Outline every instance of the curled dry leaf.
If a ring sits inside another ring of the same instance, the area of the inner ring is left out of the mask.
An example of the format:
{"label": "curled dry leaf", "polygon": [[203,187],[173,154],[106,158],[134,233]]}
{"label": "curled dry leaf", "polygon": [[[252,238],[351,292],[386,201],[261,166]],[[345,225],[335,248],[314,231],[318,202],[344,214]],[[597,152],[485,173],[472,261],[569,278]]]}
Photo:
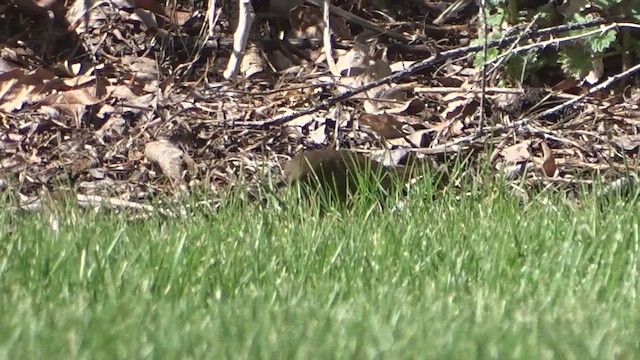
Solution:
{"label": "curled dry leaf", "polygon": [[479,104],[476,100],[476,95],[473,93],[457,92],[453,92],[444,96],[442,100],[443,103],[447,104],[445,110],[441,114],[441,118],[446,119],[452,119],[461,115],[465,116],[473,114],[476,110]]}
{"label": "curled dry leaf", "polygon": [[336,65],[342,76],[358,76],[365,72],[365,70],[371,60],[368,49],[365,44],[355,43],[349,51],[338,57]]}
{"label": "curled dry leaf", "polygon": [[254,45],[251,44],[247,46],[246,52],[242,59],[241,70],[243,74],[246,78],[254,78],[263,74],[268,71],[268,67],[266,63],[266,59],[262,55],[259,49]]}
{"label": "curled dry leaf", "polygon": [[408,115],[412,115],[417,114],[425,109],[425,103],[421,99],[417,98],[411,98],[413,99],[406,100],[396,105],[385,110],[386,112],[394,114]]}
{"label": "curled dry leaf", "polygon": [[11,112],[22,109],[25,104],[32,104],[41,101],[45,95],[43,93],[47,85],[55,76],[52,72],[44,69],[38,69],[28,72],[20,69],[16,69],[5,73],[0,76],[0,110],[6,112]]}
{"label": "curled dry leaf", "polygon": [[182,175],[184,169],[188,170],[191,174],[195,174],[195,164],[191,157],[172,143],[166,140],[159,140],[161,141],[150,142],[145,145],[145,156],[151,161],[156,163],[167,176],[174,180],[182,180]]}
{"label": "curled dry leaf", "polygon": [[399,138],[405,136],[405,132],[403,131],[404,123],[400,121],[394,116],[386,113],[380,114],[371,114],[363,113],[359,119],[360,124],[368,127],[378,135],[383,138],[390,139]]}
{"label": "curled dry leaf", "polygon": [[529,160],[531,156],[529,149],[531,143],[530,139],[521,143],[504,148],[500,153],[502,155],[506,162],[511,163],[516,163],[524,161]]}
{"label": "curled dry leaf", "polygon": [[447,120],[437,123],[432,126],[432,129],[437,131],[442,136],[455,136],[461,134],[464,126],[461,120],[456,119],[454,120]]}
{"label": "curled dry leaf", "polygon": [[640,145],[640,135],[625,135],[618,137],[614,140],[616,144],[617,144],[622,148],[627,151],[635,151]]}
{"label": "curled dry leaf", "polygon": [[556,166],[555,158],[550,148],[546,142],[542,141],[541,145],[543,152],[543,158],[542,169],[546,176],[550,177],[554,177],[556,173],[557,169],[557,164]]}

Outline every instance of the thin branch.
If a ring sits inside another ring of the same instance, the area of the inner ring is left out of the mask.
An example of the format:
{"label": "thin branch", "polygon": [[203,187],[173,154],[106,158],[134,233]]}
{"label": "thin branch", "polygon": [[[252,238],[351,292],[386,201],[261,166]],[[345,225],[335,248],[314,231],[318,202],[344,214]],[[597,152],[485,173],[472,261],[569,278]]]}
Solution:
{"label": "thin branch", "polygon": [[[280,116],[263,121],[235,122],[239,125],[265,127],[278,126],[286,123],[301,116],[312,114],[318,111],[327,109],[333,105],[351,98],[354,96],[376,87],[387,84],[399,81],[411,75],[422,71],[436,64],[446,60],[482,50],[485,45],[481,44],[451,50],[440,53],[435,53],[427,59],[414,63],[406,69],[369,83],[357,88],[346,91],[339,95],[329,98],[310,108],[297,111],[286,115]],[[528,34],[505,38],[497,41],[490,42],[485,46],[502,48],[510,46],[512,41],[520,40],[524,40],[538,36],[548,35],[553,33],[576,30],[604,24],[612,22],[610,20],[600,19],[580,24],[574,24],[535,31]]]}
{"label": "thin branch", "polygon": [[250,0],[239,0],[239,15],[238,24],[234,36],[233,50],[228,63],[227,68],[222,75],[227,79],[234,79],[237,75],[240,69],[245,52],[247,42],[251,26],[254,20],[254,16],[251,10],[251,4]]}

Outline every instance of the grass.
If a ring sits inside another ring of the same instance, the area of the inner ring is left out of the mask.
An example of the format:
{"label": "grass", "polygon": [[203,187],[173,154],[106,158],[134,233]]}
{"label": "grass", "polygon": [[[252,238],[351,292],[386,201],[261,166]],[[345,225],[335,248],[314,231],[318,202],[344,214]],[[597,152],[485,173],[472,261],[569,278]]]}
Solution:
{"label": "grass", "polygon": [[446,194],[433,200],[429,188],[410,193],[412,202],[401,212],[371,210],[368,206],[320,215],[318,210],[303,206],[265,207],[231,201],[217,213],[195,212],[186,220],[153,219],[133,222],[123,215],[80,213],[72,209],[64,210],[56,232],[40,214],[11,218],[8,211],[0,211],[0,229],[12,225],[14,230],[0,235],[0,358],[27,359],[206,358],[211,359],[373,359],[476,359],[493,358],[522,359],[633,359],[640,350],[639,253],[639,211],[635,203],[618,198],[605,203],[589,197],[578,207],[554,195],[549,203],[534,201],[524,207],[499,186],[469,189],[465,196]]}

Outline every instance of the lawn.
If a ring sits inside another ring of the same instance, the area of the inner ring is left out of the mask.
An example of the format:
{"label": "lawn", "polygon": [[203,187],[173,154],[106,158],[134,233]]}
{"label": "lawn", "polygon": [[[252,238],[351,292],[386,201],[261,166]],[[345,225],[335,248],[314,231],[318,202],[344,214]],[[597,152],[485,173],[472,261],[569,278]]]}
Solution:
{"label": "lawn", "polygon": [[639,253],[639,211],[634,199],[598,199],[587,195],[578,205],[558,194],[542,194],[525,205],[497,184],[431,196],[430,189],[413,189],[410,203],[400,211],[370,209],[367,205],[321,214],[313,206],[293,205],[284,208],[229,201],[216,212],[196,210],[185,219],[154,218],[132,222],[127,215],[83,212],[67,207],[62,213],[58,230],[53,229],[43,214],[15,216],[5,209],[0,214],[0,245],[0,358],[13,359],[373,359],[633,359],[640,350]]}

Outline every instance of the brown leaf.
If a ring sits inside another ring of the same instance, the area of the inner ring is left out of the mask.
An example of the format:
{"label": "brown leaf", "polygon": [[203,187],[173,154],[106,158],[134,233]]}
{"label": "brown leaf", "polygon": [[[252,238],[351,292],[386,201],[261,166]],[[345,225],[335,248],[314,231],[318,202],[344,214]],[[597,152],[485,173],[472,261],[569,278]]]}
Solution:
{"label": "brown leaf", "polygon": [[53,73],[43,69],[39,69],[26,73],[22,70],[16,69],[0,75],[0,109],[6,112],[10,112],[21,109],[24,104],[31,104],[39,102],[43,96],[43,92],[47,90],[47,83],[55,77]]}
{"label": "brown leaf", "polygon": [[412,98],[387,109],[385,110],[389,113],[405,115],[414,115],[420,112],[425,109],[425,104],[421,99],[417,98]]}
{"label": "brown leaf", "polygon": [[441,135],[445,136],[449,135],[454,136],[461,134],[464,126],[461,120],[447,120],[437,123],[432,126],[432,129],[438,131]]}
{"label": "brown leaf", "polygon": [[91,94],[92,89],[84,88],[54,93],[46,97],[41,103],[41,105],[49,106],[62,112],[75,117],[76,119],[80,119],[90,110],[89,106],[98,104],[102,101]]}
{"label": "brown leaf", "polygon": [[622,148],[627,151],[633,151],[639,147],[640,145],[640,135],[625,135],[623,136],[617,137],[617,138],[613,140]]}
{"label": "brown leaf", "polygon": [[395,116],[386,113],[380,114],[371,114],[363,113],[359,119],[360,124],[367,126],[378,135],[384,138],[390,139],[399,138],[405,136],[405,132],[401,131],[405,124],[397,120]]}
{"label": "brown leaf", "polygon": [[150,142],[145,145],[145,155],[149,160],[158,164],[165,175],[174,180],[182,180],[183,176],[183,170],[187,170],[193,174],[195,171],[195,164],[189,155],[184,152],[172,143],[166,140],[159,140],[161,141]]}
{"label": "brown leaf", "polygon": [[478,105],[478,101],[475,101],[476,96],[472,93],[457,92],[455,93],[450,93],[444,96],[442,100],[446,104],[446,108],[441,114],[442,119],[452,119],[458,116],[463,115],[469,115],[475,112]]}
{"label": "brown leaf", "polygon": [[516,163],[530,159],[531,155],[529,149],[532,142],[528,140],[521,143],[504,148],[500,153],[504,158],[507,162]]}
{"label": "brown leaf", "polygon": [[546,176],[550,177],[554,177],[556,173],[557,169],[555,158],[551,150],[546,142],[542,141],[541,145],[543,152],[543,158],[542,169]]}
{"label": "brown leaf", "polygon": [[355,43],[351,49],[342,55],[338,57],[336,65],[342,76],[358,76],[362,75],[372,59],[369,55],[369,50],[365,44]]}

